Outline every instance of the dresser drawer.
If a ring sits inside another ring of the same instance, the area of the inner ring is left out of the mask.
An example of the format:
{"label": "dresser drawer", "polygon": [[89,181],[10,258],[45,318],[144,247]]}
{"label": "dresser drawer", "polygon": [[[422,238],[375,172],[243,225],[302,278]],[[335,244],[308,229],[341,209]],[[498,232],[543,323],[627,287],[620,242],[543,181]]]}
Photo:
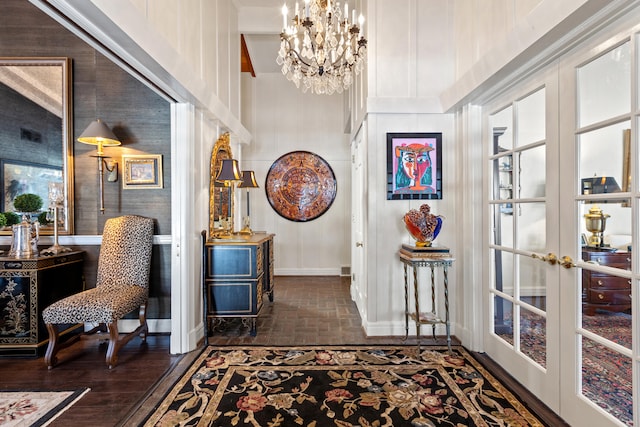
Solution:
{"label": "dresser drawer", "polygon": [[599,303],[606,304],[623,305],[627,305],[631,304],[631,300],[630,291],[626,292],[618,290],[595,290],[593,289],[588,291],[588,301],[593,304],[597,304]]}
{"label": "dresser drawer", "polygon": [[631,254],[627,252],[595,252],[583,251],[583,258],[584,261],[616,268],[629,270],[631,266]]}
{"label": "dresser drawer", "polygon": [[631,280],[627,278],[620,277],[601,274],[596,274],[592,273],[590,276],[589,287],[592,290],[621,289],[631,289]]}

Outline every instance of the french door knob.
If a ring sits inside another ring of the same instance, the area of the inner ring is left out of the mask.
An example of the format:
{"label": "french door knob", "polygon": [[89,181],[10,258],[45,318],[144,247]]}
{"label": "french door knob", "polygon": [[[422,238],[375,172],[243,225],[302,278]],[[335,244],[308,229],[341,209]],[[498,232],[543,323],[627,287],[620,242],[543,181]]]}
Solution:
{"label": "french door knob", "polygon": [[572,267],[576,267],[576,265],[573,261],[571,257],[567,256],[563,256],[559,261],[558,259],[558,264],[568,269]]}
{"label": "french door knob", "polygon": [[555,265],[557,261],[557,257],[556,255],[552,253],[548,253],[548,255],[546,256],[541,256],[534,253],[534,254],[530,255],[535,259],[539,259],[544,262],[548,262],[551,265]]}

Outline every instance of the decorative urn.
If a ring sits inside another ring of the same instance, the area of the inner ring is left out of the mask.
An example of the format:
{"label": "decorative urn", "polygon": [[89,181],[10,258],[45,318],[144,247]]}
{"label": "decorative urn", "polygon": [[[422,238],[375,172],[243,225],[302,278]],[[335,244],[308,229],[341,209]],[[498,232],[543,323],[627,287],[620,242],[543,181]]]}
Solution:
{"label": "decorative urn", "polygon": [[412,209],[405,214],[403,218],[406,228],[410,234],[416,240],[415,247],[430,247],[440,231],[442,226],[443,220],[442,216],[432,214],[430,206],[427,204],[422,204],[419,209]]}

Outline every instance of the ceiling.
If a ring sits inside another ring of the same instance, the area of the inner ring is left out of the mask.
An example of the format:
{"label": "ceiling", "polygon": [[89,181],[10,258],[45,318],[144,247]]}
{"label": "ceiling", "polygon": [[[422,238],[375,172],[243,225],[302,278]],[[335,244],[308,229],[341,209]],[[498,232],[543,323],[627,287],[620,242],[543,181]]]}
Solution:
{"label": "ceiling", "polygon": [[270,73],[280,73],[280,66],[277,65],[276,60],[278,51],[280,48],[280,42],[279,35],[273,34],[243,34],[247,48],[248,54],[255,74]]}

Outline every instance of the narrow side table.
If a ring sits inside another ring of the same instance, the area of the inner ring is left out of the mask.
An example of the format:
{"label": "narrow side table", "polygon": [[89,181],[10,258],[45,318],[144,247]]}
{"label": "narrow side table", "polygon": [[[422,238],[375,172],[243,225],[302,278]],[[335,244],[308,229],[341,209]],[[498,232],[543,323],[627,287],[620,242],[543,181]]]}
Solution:
{"label": "narrow side table", "polygon": [[[447,346],[451,354],[451,347],[450,322],[448,291],[448,269],[453,263],[455,259],[451,256],[449,249],[444,247],[419,247],[403,244],[399,252],[400,261],[404,264],[405,319],[405,340],[408,336],[409,317],[415,322],[418,345],[418,351],[420,351],[421,324],[431,325],[434,341],[436,337],[435,332],[437,324],[444,324],[446,328]],[[431,280],[431,311],[424,312],[420,310],[420,287],[418,279],[418,267],[429,267]],[[444,320],[437,315],[436,305],[435,273],[437,268],[442,268],[444,285],[444,293],[445,315]],[[412,270],[414,294],[415,311],[409,311],[409,266]]]}

